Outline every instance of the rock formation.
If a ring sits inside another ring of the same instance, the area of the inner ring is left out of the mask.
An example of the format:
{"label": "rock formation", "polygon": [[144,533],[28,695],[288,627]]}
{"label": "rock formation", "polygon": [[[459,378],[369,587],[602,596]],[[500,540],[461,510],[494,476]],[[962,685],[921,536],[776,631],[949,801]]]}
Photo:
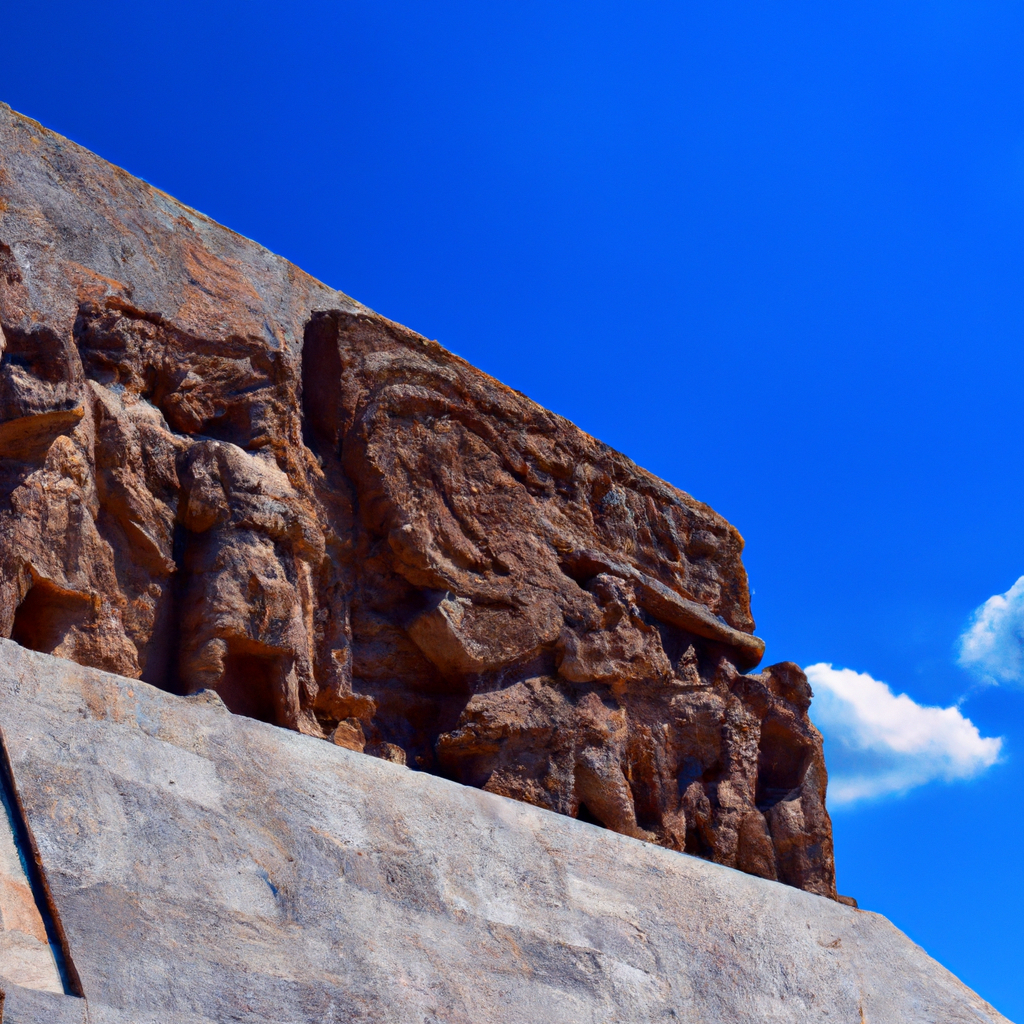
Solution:
{"label": "rock formation", "polygon": [[712,510],[433,343],[327,288],[284,261],[19,115],[0,106],[0,633],[25,647],[147,682],[178,695],[214,689],[232,711],[532,804],[835,899],[836,894],[820,737],[806,716],[812,693],[799,667],[785,662],[751,675],[764,649],[753,628],[739,533]]}
{"label": "rock formation", "polygon": [[[15,858],[0,857],[0,980],[4,1024],[602,1024],[1010,1024],[883,917],[297,734],[230,713],[209,693],[182,700],[147,685],[25,650],[0,639],[0,724],[12,816],[43,872],[36,912]],[[54,934],[50,952],[39,935]]]}

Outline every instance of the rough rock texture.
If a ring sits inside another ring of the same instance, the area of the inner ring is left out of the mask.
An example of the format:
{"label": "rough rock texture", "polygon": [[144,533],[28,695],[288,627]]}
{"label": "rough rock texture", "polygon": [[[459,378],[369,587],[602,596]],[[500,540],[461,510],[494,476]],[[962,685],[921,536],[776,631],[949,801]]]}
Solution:
{"label": "rough rock texture", "polygon": [[738,532],[712,510],[439,347],[320,284],[294,267],[41,127],[0,106],[0,633],[31,649],[135,677],[177,694],[215,689],[231,710],[751,872],[834,898],[834,871],[820,738],[807,717],[811,689],[795,664],[744,675],[760,661]]}
{"label": "rough rock texture", "polygon": [[100,1024],[325,1024],[360,1021],[400,1024],[585,1024],[668,1021],[696,1024],[969,1024],[1006,1021],[882,917],[528,806],[229,713],[211,694],[187,698],[0,642],[0,724],[23,814],[38,849],[80,998],[59,998],[7,985],[4,1024]]}

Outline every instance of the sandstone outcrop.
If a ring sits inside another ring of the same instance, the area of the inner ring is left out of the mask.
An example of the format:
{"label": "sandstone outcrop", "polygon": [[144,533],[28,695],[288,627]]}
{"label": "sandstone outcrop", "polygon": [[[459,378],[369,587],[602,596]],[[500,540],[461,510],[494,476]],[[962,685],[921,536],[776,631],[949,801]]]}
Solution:
{"label": "sandstone outcrop", "polygon": [[538,809],[226,712],[211,694],[183,699],[142,684],[0,642],[0,723],[16,811],[32,841],[46,884],[40,916],[49,917],[65,979],[62,994],[57,964],[44,979],[3,941],[25,918],[24,885],[0,884],[0,979],[5,1024],[324,1024],[359,1021],[387,1024],[579,1024],[677,1022],[708,1024],[1009,1024],[1000,1015],[882,917]]}
{"label": "sandstone outcrop", "polygon": [[799,667],[785,663],[750,674],[760,660],[738,532],[715,512],[444,349],[311,279],[296,268],[5,107],[0,112],[0,633],[27,648],[136,678],[178,695],[215,690],[232,711],[792,885],[836,897],[821,741],[806,714],[812,694]]}

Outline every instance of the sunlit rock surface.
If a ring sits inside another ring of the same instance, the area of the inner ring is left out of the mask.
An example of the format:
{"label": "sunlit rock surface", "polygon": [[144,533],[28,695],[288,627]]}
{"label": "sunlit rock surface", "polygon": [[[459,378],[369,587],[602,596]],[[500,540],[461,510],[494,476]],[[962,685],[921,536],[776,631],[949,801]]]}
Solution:
{"label": "sunlit rock surface", "polygon": [[544,1022],[852,1022],[991,1024],[1005,1020],[880,916],[228,712],[212,694],[186,698],[0,641],[0,723],[25,821],[37,847],[78,997],[34,993],[5,984],[6,953],[0,953],[0,987],[6,987],[5,1024],[54,1022],[306,1024],[341,1021],[533,1024]]}
{"label": "sunlit rock surface", "polygon": [[[178,695],[212,689],[236,712],[817,893],[836,897],[822,741],[806,715],[811,692],[799,668],[786,662],[752,675],[765,645],[754,633],[739,533],[716,512],[438,346],[323,285],[274,255],[5,107],[0,111],[0,633],[31,649],[138,678]],[[707,423],[679,423],[680,444],[700,445]]]}

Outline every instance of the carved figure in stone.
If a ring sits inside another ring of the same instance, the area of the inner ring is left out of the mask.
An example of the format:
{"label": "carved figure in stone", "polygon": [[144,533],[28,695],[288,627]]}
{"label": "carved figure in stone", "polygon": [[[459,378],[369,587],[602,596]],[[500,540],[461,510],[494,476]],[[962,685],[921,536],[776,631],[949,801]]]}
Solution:
{"label": "carved figure in stone", "polygon": [[59,187],[31,161],[33,126],[7,113],[0,118],[0,168],[19,158],[31,171],[0,176],[0,632],[25,646],[119,672],[180,694],[215,689],[229,709],[835,898],[822,740],[806,715],[812,693],[799,667],[785,662],[750,675],[764,652],[751,616],[740,534],[714,511],[445,350],[319,284],[284,262],[66,143]]}

